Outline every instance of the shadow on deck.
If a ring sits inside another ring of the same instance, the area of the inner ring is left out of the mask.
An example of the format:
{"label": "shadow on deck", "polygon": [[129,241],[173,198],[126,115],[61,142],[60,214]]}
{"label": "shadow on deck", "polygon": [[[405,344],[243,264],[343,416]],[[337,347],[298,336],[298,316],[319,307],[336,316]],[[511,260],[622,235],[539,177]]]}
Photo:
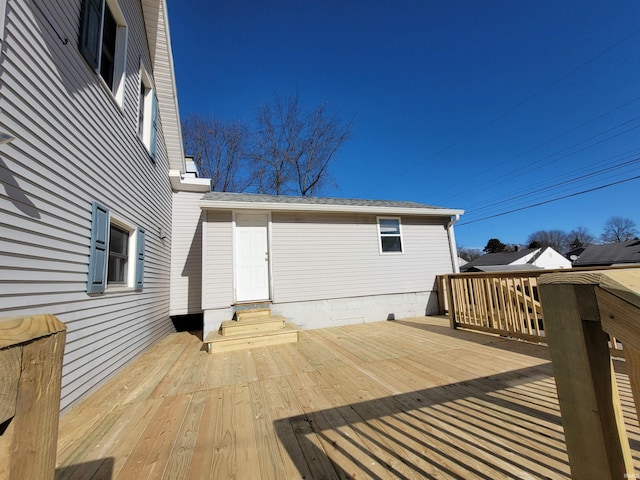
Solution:
{"label": "shadow on deck", "polygon": [[[550,360],[546,347],[473,332],[448,329],[446,318],[422,317],[301,332],[300,343],[209,355],[195,336],[183,332],[166,338],[61,418],[56,478],[96,478],[115,479],[148,478],[238,479],[397,478],[512,479],[569,478],[569,465]],[[623,405],[635,463],[639,465],[639,432],[624,363],[616,362]],[[109,461],[109,475],[104,475],[104,461]]]}

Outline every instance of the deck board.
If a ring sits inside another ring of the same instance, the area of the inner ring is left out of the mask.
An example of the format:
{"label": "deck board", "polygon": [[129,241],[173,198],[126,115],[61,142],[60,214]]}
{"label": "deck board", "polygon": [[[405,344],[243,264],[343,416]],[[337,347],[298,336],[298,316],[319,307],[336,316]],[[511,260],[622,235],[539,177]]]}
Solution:
{"label": "deck board", "polygon": [[[549,355],[546,347],[463,330],[450,330],[447,319],[432,316],[301,332],[298,343],[238,351],[207,354],[197,336],[180,332],[162,340],[97,391],[60,418],[56,479],[231,479],[400,478],[508,479],[569,478],[569,468]],[[640,433],[624,363],[615,362],[620,394],[636,467],[640,466]]]}

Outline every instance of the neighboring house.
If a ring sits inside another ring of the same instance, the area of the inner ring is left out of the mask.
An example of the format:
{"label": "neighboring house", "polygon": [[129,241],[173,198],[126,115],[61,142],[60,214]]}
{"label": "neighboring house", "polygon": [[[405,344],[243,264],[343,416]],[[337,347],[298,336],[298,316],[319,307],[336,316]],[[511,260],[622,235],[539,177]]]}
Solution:
{"label": "neighboring house", "polygon": [[552,269],[571,268],[571,262],[552,248],[550,247],[534,248],[526,249],[510,252],[503,252],[486,254],[479,257],[461,267],[461,272],[495,272],[525,270],[538,269]]}
{"label": "neighboring house", "polygon": [[636,264],[640,264],[640,240],[631,240],[631,241],[609,244],[593,245],[587,246],[572,264],[576,267],[605,266]]}
{"label": "neighboring house", "polygon": [[438,309],[434,275],[456,271],[457,261],[453,224],[463,211],[436,207],[415,203],[241,194],[210,192],[204,196],[195,194],[178,194],[173,209],[185,233],[180,252],[174,252],[171,311],[174,316],[204,311],[204,335],[218,329],[221,321],[232,319],[235,304],[268,301],[273,312],[287,318],[301,328],[315,328],[435,313]]}
{"label": "neighboring house", "polygon": [[169,315],[170,260],[176,237],[172,219],[172,197],[191,191],[208,192],[209,180],[186,177],[165,0],[6,0],[0,1],[0,132],[14,138],[0,147],[0,259],[2,280],[0,290],[0,316],[53,313],[68,327],[63,370],[62,409],[67,408],[160,338],[175,330]]}

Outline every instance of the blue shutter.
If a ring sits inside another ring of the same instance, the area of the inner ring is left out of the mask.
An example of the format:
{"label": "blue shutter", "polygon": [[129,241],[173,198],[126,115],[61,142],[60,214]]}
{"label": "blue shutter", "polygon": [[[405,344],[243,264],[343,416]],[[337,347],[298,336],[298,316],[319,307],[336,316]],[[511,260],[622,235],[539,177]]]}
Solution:
{"label": "blue shutter", "polygon": [[143,291],[144,275],[144,265],[145,243],[145,232],[142,228],[138,228],[137,233],[136,246],[135,269],[135,291]]}
{"label": "blue shutter", "polygon": [[104,5],[104,0],[83,0],[81,11],[79,45],[79,49],[85,59],[97,73],[100,61],[102,20]]}
{"label": "blue shutter", "polygon": [[157,98],[154,91],[151,97],[152,105],[151,112],[152,110],[151,129],[151,135],[149,149],[151,157],[154,161],[156,160],[157,140],[158,133],[159,129],[159,122],[158,103]]}
{"label": "blue shutter", "polygon": [[109,211],[104,207],[93,201],[92,210],[91,237],[89,263],[87,286],[87,293],[92,294],[103,293],[106,285],[107,264],[108,256],[109,230]]}

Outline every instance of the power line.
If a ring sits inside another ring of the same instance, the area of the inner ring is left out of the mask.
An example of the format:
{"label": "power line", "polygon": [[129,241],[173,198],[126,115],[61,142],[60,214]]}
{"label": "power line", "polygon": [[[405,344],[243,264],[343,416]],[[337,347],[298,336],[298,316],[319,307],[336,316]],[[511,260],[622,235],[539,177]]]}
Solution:
{"label": "power line", "polygon": [[498,217],[524,210],[547,204],[588,193],[631,181],[638,179],[640,179],[640,175],[638,175],[633,177],[610,183],[589,189],[558,197],[548,200],[525,206],[478,219],[460,223],[456,226],[462,226]]}
{"label": "power line", "polygon": [[[459,144],[495,123],[528,102],[549,90],[564,80],[598,59],[636,35],[640,32],[639,28],[603,50],[588,60],[577,66],[554,81],[530,95],[523,100],[508,108],[479,127],[469,132],[443,148],[436,152],[419,161],[420,164],[437,157],[446,151]],[[378,188],[410,172],[413,168],[413,166],[402,171],[395,175],[386,178],[384,183],[379,184],[361,193],[360,195],[365,195],[369,192]],[[413,162],[414,165],[419,162]]]}
{"label": "power line", "polygon": [[479,211],[485,210],[516,200],[528,197],[537,193],[541,193],[584,180],[607,173],[610,173],[614,170],[630,166],[640,162],[640,157],[636,157],[632,159],[613,165],[607,166],[601,169],[570,178],[561,182],[546,186],[492,203],[477,207],[471,213],[475,214]]}
{"label": "power line", "polygon": [[[485,184],[482,189],[467,193],[461,196],[452,196],[450,201],[458,200],[464,198],[474,195],[481,191],[485,191],[491,188],[527,174],[527,171],[537,166],[546,166],[576,154],[616,138],[640,127],[640,125],[635,126],[577,150],[550,161],[544,162],[558,155],[598,137],[639,119],[639,115],[605,130],[592,135],[580,141],[543,157],[508,173],[502,175]],[[528,170],[517,175],[512,175],[523,170]]]}

